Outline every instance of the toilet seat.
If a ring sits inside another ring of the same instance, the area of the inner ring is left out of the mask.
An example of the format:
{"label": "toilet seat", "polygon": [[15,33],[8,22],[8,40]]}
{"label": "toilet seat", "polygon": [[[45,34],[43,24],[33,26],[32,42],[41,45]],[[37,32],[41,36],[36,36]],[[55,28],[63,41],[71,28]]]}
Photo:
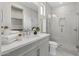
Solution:
{"label": "toilet seat", "polygon": [[53,41],[49,41],[49,44],[54,46],[58,46],[58,43],[57,43]]}

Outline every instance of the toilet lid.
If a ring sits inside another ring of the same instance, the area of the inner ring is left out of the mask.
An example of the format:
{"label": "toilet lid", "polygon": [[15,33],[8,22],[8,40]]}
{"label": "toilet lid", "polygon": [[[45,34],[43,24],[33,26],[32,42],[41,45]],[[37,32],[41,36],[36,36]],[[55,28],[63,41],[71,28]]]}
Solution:
{"label": "toilet lid", "polygon": [[49,41],[49,44],[57,45],[59,44],[53,41]]}

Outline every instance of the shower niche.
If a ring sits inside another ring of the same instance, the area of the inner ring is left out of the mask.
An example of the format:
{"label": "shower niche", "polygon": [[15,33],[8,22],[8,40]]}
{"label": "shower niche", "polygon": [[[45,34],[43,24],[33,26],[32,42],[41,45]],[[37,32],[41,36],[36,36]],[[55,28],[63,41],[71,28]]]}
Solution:
{"label": "shower niche", "polygon": [[59,25],[61,32],[64,32],[64,30],[66,19],[65,17],[61,17],[60,19],[59,17]]}

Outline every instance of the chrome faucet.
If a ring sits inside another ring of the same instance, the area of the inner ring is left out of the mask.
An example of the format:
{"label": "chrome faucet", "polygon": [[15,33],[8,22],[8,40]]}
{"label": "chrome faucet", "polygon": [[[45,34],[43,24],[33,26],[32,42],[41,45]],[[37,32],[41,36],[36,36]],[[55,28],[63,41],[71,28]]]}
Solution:
{"label": "chrome faucet", "polygon": [[22,30],[26,33],[26,35],[30,35],[31,31],[28,27],[27,29]]}

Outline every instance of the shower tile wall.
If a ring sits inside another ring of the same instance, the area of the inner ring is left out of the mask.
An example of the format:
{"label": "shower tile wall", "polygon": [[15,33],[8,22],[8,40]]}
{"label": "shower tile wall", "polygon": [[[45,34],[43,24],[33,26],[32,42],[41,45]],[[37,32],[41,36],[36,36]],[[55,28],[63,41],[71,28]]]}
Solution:
{"label": "shower tile wall", "polygon": [[[52,36],[52,40],[54,40],[58,42],[58,43],[62,45],[62,47],[63,47],[71,51],[76,51],[77,37],[77,32],[73,30],[76,29],[76,20],[77,22],[76,17],[76,4],[74,3],[69,3],[71,4],[60,6],[62,7],[53,8],[52,10],[52,14],[55,14],[57,17],[54,18],[54,16],[51,21],[52,30],[51,28]],[[61,29],[59,25],[59,19],[61,18],[65,18],[65,24],[63,30],[63,32],[61,32]]]}

